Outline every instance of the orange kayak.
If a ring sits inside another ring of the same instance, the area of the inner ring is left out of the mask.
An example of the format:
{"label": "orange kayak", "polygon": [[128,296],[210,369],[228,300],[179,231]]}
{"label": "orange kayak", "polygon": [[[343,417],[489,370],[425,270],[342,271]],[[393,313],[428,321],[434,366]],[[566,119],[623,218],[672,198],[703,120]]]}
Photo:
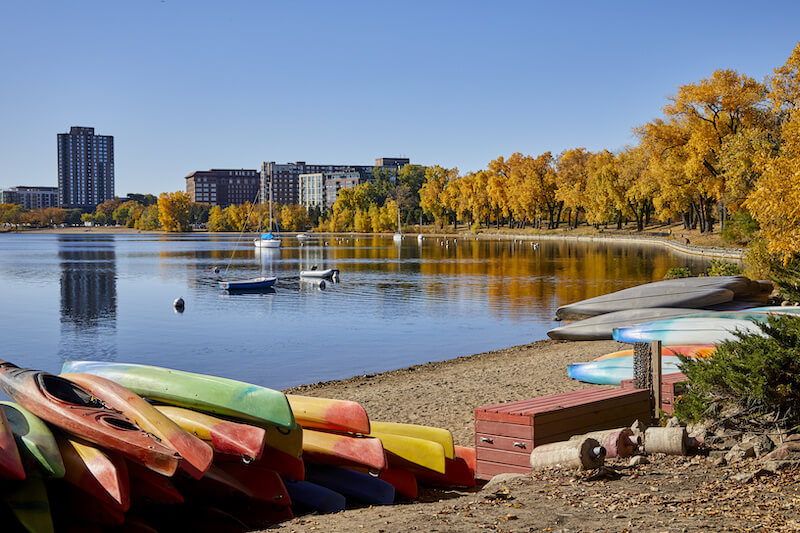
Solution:
{"label": "orange kayak", "polygon": [[45,372],[20,368],[10,363],[0,360],[0,389],[18,403],[45,421],[87,441],[120,453],[164,475],[174,475],[180,461],[180,455],[160,442],[117,411],[108,407],[86,390],[67,379]]}
{"label": "orange kayak", "polygon": [[111,408],[119,411],[145,431],[154,435],[166,446],[178,452],[182,458],[181,468],[197,480],[208,470],[213,458],[213,449],[207,444],[183,429],[141,397],[118,384],[105,378],[89,374],[67,373],[60,376],[79,385]]}
{"label": "orange kayak", "polygon": [[21,480],[25,479],[26,475],[12,430],[3,409],[0,408],[0,478],[12,480]]}
{"label": "orange kayak", "polygon": [[382,480],[392,485],[395,489],[396,495],[400,495],[410,499],[416,499],[418,495],[418,485],[414,474],[406,470],[391,467],[382,471],[378,477]]}
{"label": "orange kayak", "polygon": [[93,445],[73,440],[59,433],[56,438],[65,468],[65,481],[91,495],[100,501],[124,512],[128,510],[130,503],[130,490],[128,473],[125,461],[120,457],[105,453]]}
{"label": "orange kayak", "polygon": [[329,433],[317,430],[305,429],[303,433],[303,458],[316,463],[338,466],[363,466],[373,470],[380,471],[386,468],[387,462],[382,443],[379,439],[368,437],[357,437],[345,434]]}
{"label": "orange kayak", "polygon": [[258,459],[261,455],[265,444],[266,432],[263,428],[250,425],[227,421],[216,417],[188,409],[174,406],[159,405],[154,407],[186,431],[208,443],[217,453],[237,456],[241,459],[250,460]]}
{"label": "orange kayak", "polygon": [[420,484],[438,487],[472,487],[476,485],[475,473],[476,457],[474,448],[459,446],[455,446],[455,459],[445,459],[445,473],[439,473],[425,469],[413,468],[411,470]]}
{"label": "orange kayak", "polygon": [[351,401],[303,396],[287,394],[287,398],[297,423],[304,427],[352,433],[370,434],[370,422],[366,412],[361,404]]}
{"label": "orange kayak", "polygon": [[[716,345],[671,345],[669,346],[662,346],[662,355],[683,355],[688,357],[705,358],[709,357],[716,348]],[[610,353],[599,357],[594,360],[597,361],[622,357],[633,357],[634,353],[634,349],[628,349]]]}

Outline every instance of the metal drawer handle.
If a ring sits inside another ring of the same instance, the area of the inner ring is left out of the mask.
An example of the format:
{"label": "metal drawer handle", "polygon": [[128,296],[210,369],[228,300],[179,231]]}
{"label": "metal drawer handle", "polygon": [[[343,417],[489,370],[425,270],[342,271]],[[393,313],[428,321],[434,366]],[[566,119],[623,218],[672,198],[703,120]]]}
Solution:
{"label": "metal drawer handle", "polygon": [[513,442],[513,446],[516,447],[518,447],[524,449],[526,448],[526,444],[522,442]]}
{"label": "metal drawer handle", "polygon": [[493,444],[493,439],[485,437],[481,437],[481,442],[490,443],[488,444]]}

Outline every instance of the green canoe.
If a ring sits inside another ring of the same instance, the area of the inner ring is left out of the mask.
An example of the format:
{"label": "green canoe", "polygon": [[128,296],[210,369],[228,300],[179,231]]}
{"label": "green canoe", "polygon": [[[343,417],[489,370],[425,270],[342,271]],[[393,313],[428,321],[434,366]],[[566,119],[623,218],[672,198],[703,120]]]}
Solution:
{"label": "green canoe", "polygon": [[43,474],[53,478],[63,478],[65,473],[65,467],[56,441],[53,434],[45,422],[24,407],[12,402],[2,401],[0,405],[8,421],[12,432],[16,438],[19,450],[25,452],[35,460]]}
{"label": "green canoe", "polygon": [[100,376],[115,382],[146,398],[164,403],[260,423],[270,424],[293,430],[296,425],[287,397],[281,392],[256,385],[223,378],[146,365],[91,361],[68,361],[63,364],[62,373],[86,373]]}

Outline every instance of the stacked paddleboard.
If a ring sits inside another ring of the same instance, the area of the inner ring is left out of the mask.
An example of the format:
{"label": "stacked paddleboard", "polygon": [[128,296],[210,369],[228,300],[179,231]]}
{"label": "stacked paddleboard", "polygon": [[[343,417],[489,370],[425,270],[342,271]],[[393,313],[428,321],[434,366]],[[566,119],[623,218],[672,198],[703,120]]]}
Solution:
{"label": "stacked paddleboard", "polygon": [[23,530],[97,529],[112,526],[159,530],[196,529],[257,530],[307,512],[337,512],[351,505],[384,504],[417,497],[418,485],[459,487],[475,485],[474,449],[454,446],[450,431],[421,425],[370,421],[364,408],[356,402],[291,395],[233,380],[151,366],[117,363],[67,361],[60,376],[0,362],[0,388],[15,401],[0,403],[0,481],[0,495]]}

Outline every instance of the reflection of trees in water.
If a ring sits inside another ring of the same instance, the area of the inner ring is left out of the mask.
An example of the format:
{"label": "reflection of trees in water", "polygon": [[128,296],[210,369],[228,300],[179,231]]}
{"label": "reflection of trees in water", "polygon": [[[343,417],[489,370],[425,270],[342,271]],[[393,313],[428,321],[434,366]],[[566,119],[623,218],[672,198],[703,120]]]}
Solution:
{"label": "reflection of trees in water", "polygon": [[116,282],[116,259],[113,241],[77,241],[67,238],[59,239],[59,255],[61,270],[60,282],[61,300],[61,340],[60,355],[62,359],[84,358],[102,360],[114,360],[117,354],[116,342],[116,317],[117,305]]}

